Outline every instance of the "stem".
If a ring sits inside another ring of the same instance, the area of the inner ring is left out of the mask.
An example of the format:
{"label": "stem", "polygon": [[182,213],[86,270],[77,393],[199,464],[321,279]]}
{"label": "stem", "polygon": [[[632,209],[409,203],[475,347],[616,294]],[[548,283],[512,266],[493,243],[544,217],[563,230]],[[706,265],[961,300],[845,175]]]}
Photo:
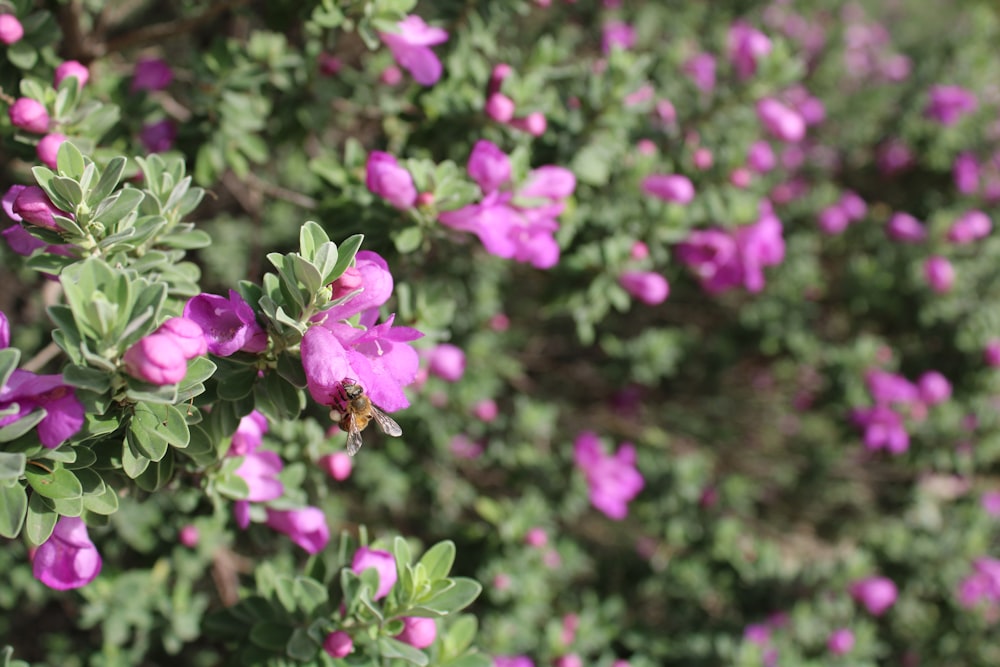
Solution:
{"label": "stem", "polygon": [[34,460],[30,460],[26,462],[33,465],[34,465],[44,470],[49,474],[53,474],[53,471],[43,464]]}
{"label": "stem", "polygon": [[60,353],[60,348],[53,342],[50,343],[24,364],[22,368],[28,371],[37,372]]}

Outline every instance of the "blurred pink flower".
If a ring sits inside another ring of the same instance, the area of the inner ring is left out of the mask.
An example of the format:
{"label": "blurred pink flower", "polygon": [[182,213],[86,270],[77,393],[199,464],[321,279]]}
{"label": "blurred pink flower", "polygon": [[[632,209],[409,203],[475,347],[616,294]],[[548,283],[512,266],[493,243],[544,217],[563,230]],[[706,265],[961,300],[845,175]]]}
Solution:
{"label": "blurred pink flower", "polygon": [[619,21],[610,21],[602,26],[602,50],[605,55],[609,54],[613,48],[619,48],[625,50],[629,50],[634,47],[636,39],[636,32],[634,27],[626,23]]}
{"label": "blurred pink flower", "polygon": [[759,60],[769,55],[772,49],[771,40],[763,33],[742,21],[736,21],[730,26],[727,41],[728,56],[739,79],[747,79],[755,74]]}
{"label": "blurred pink flower", "polygon": [[658,273],[646,271],[626,271],[619,276],[619,283],[632,296],[649,305],[657,305],[665,301],[669,294],[669,285],[666,279]]}
{"label": "blurred pink flower", "polygon": [[366,547],[360,547],[353,556],[351,568],[354,573],[361,574],[365,569],[374,568],[378,574],[378,587],[373,596],[373,600],[378,600],[388,595],[397,580],[397,572],[395,560],[391,553]]}
{"label": "blurred pink flower", "polygon": [[698,88],[704,92],[709,93],[713,91],[716,83],[716,59],[711,53],[701,53],[691,57],[684,63],[683,70],[691,79]]}
{"label": "blurred pink flower", "polygon": [[133,77],[130,88],[133,93],[141,90],[152,91],[162,90],[169,86],[174,77],[172,69],[164,60],[156,58],[145,58],[139,60],[135,65]]}
{"label": "blurred pink flower", "polygon": [[935,85],[930,88],[928,95],[928,102],[925,113],[928,117],[946,126],[956,123],[962,116],[975,110],[978,106],[978,100],[975,94],[958,86],[950,85]]}
{"label": "blurred pink flower", "polygon": [[318,507],[306,507],[301,509],[283,511],[267,508],[267,525],[277,531],[286,534],[292,541],[310,554],[317,554],[325,548],[329,540],[329,531],[324,514]]}
{"label": "blurred pink flower", "polygon": [[597,435],[591,432],[583,432],[577,438],[574,444],[574,460],[578,468],[583,472],[590,490],[589,496],[592,505],[610,518],[617,520],[625,519],[628,512],[627,504],[643,489],[644,481],[636,466],[635,447],[630,443],[623,443],[614,455],[605,454]]}
{"label": "blurred pink flower", "polygon": [[968,244],[983,239],[992,232],[992,223],[990,217],[984,212],[977,210],[971,210],[966,212],[954,221],[947,234],[947,240],[956,244]]}
{"label": "blurred pink flower", "polygon": [[893,581],[887,577],[877,576],[871,576],[852,583],[849,588],[850,595],[867,609],[869,613],[875,616],[881,616],[895,603],[898,595],[897,588]]}
{"label": "blurred pink flower", "polygon": [[924,276],[933,291],[940,293],[946,293],[952,289],[956,276],[954,268],[950,261],[944,257],[939,255],[935,255],[928,258],[924,264]]}
{"label": "blurred pink flower", "polygon": [[396,157],[381,151],[373,151],[369,154],[366,166],[366,185],[369,191],[385,200],[397,209],[404,210],[411,208],[416,202],[418,194],[411,175],[407,170],[399,165]]}
{"label": "blurred pink flower", "polygon": [[924,241],[928,235],[924,225],[911,215],[903,212],[897,212],[892,215],[887,224],[886,231],[889,237],[896,241],[910,243],[916,243]]}
{"label": "blurred pink flower", "polygon": [[102,558],[90,538],[86,525],[81,518],[61,516],[58,520],[51,535],[35,552],[33,560],[33,575],[48,587],[57,590],[67,590],[79,588],[88,584],[100,573],[102,566]]}
{"label": "blurred pink flower", "polygon": [[398,32],[390,33],[380,33],[382,40],[388,47],[399,66],[408,71],[419,84],[429,86],[437,82],[442,74],[442,66],[440,60],[429,47],[446,42],[449,34],[443,29],[429,26],[418,15],[410,15],[397,24]]}

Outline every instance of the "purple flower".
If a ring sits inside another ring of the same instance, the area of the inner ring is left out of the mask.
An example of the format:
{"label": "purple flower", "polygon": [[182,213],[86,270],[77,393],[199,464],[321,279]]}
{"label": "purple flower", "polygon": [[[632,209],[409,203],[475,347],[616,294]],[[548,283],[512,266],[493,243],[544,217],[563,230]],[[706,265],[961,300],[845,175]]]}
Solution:
{"label": "purple flower", "polygon": [[0,350],[9,347],[10,341],[10,327],[8,317],[0,310]]}
{"label": "purple flower", "polygon": [[867,449],[872,450],[885,449],[895,455],[901,454],[909,449],[909,435],[906,431],[901,416],[888,406],[880,405],[867,408],[857,408],[852,411],[852,418],[855,424],[864,429],[864,442]]}
{"label": "purple flower", "polygon": [[988,557],[980,557],[973,561],[973,572],[960,582],[957,595],[960,604],[964,607],[970,609],[981,606],[994,615],[1000,606],[1000,560]]}
{"label": "purple flower", "polygon": [[167,320],[158,328],[156,333],[170,336],[182,351],[186,359],[192,359],[207,353],[208,347],[201,327],[195,321],[182,317],[172,317]]}
{"label": "purple flower", "polygon": [[17,369],[13,371],[5,386],[0,387],[0,410],[4,410],[16,403],[18,407],[18,413],[0,417],[0,427],[13,423],[38,408],[44,409],[47,414],[37,426],[38,437],[42,445],[50,449],[56,448],[79,431],[84,423],[84,407],[75,396],[72,388],[64,383],[61,375],[37,375],[31,372]]}
{"label": "purple flower", "polygon": [[231,441],[227,456],[244,456],[256,451],[262,443],[263,435],[268,431],[268,423],[266,417],[257,410],[253,410],[247,415],[242,417]]}
{"label": "purple flower", "polygon": [[728,56],[739,78],[746,79],[752,76],[756,72],[758,60],[771,53],[772,47],[770,39],[761,32],[742,21],[735,21],[730,28],[728,35]]}
{"label": "purple flower", "polygon": [[956,244],[967,244],[972,243],[988,236],[992,229],[992,223],[990,217],[984,212],[977,210],[971,210],[958,217],[947,232],[947,240]]}
{"label": "purple flower", "polygon": [[177,127],[175,123],[167,118],[153,123],[148,123],[143,125],[139,133],[139,139],[148,153],[159,153],[167,151],[171,149],[177,136]]}
{"label": "purple flower", "polygon": [[427,648],[433,644],[437,635],[437,627],[434,619],[425,617],[403,617],[404,629],[395,637],[398,640],[419,649]]}
{"label": "purple flower", "polygon": [[507,123],[511,121],[516,110],[515,102],[511,98],[498,91],[490,94],[487,98],[484,108],[485,113],[493,120],[500,123]]}
{"label": "purple flower", "polygon": [[20,41],[24,33],[23,26],[16,16],[9,14],[2,14],[0,17],[0,41],[6,45],[10,45]]}
{"label": "purple flower", "polygon": [[821,210],[818,216],[818,222],[821,230],[826,234],[833,235],[841,233],[846,229],[850,222],[847,214],[840,205],[835,203],[828,206]]}
{"label": "purple flower", "polygon": [[886,175],[890,175],[903,170],[911,166],[914,162],[914,158],[911,150],[904,144],[898,140],[891,139],[877,149],[876,163],[880,171]]}
{"label": "purple flower", "polygon": [[324,513],[318,507],[306,507],[301,509],[284,511],[267,508],[267,525],[277,531],[286,534],[292,541],[310,554],[316,554],[323,550],[329,541],[329,530]]}
{"label": "purple flower", "polygon": [[[709,291],[719,291],[721,281],[717,278],[730,272],[726,269],[734,263],[737,252],[737,245],[732,236],[722,230],[693,230],[686,240],[677,246],[677,253],[679,260],[695,273],[701,280],[704,286],[711,285],[716,287]],[[739,283],[733,282],[731,286]]]}
{"label": "purple flower", "polygon": [[81,518],[61,516],[58,520],[50,537],[38,547],[33,559],[33,575],[45,585],[56,590],[68,590],[82,587],[88,584],[96,578],[102,568],[102,558],[89,537],[86,525]]}
{"label": "purple flower", "polygon": [[630,25],[620,21],[610,21],[602,26],[602,52],[606,55],[610,53],[613,48],[620,48],[624,50],[629,50],[634,47],[636,39],[636,30]]}
{"label": "purple flower", "polygon": [[235,474],[243,479],[249,487],[249,494],[245,500],[251,502],[264,502],[276,499],[282,496],[284,492],[283,484],[277,477],[283,469],[283,464],[279,455],[274,452],[265,450],[253,451],[245,456],[240,466],[236,469]]}
{"label": "purple flower", "polygon": [[58,230],[59,228],[54,219],[55,215],[67,216],[68,214],[55,207],[42,189],[38,186],[27,186],[18,192],[11,207],[11,217],[16,220],[25,222],[49,229]]}
{"label": "purple flower", "polygon": [[196,323],[203,331],[209,352],[219,357],[228,357],[240,351],[256,354],[266,350],[268,340],[266,331],[258,324],[253,310],[240,294],[230,289],[228,299],[218,295],[203,293],[192,297],[186,304],[183,313],[184,317]]}
{"label": "purple flower", "polygon": [[915,218],[907,213],[897,212],[892,215],[887,224],[886,231],[889,237],[896,241],[910,243],[916,243],[921,242],[926,239],[927,232],[923,225]]}
{"label": "purple flower", "polygon": [[123,356],[126,372],[133,377],[155,385],[166,385],[175,384],[183,379],[187,371],[187,359],[183,350],[170,334],[153,333],[141,339],[130,347]]}
{"label": "purple flower", "polygon": [[619,283],[632,296],[649,305],[657,305],[665,301],[669,293],[669,284],[663,276],[654,272],[642,271],[626,271],[619,276]]}
{"label": "purple flower", "polygon": [[853,650],[855,643],[854,633],[849,628],[840,628],[831,633],[828,638],[827,643],[828,650],[833,654],[839,656],[845,655]]}
{"label": "purple flower", "polygon": [[806,126],[804,119],[798,112],[786,106],[774,98],[766,98],[757,102],[756,108],[757,116],[761,123],[770,134],[779,140],[794,143],[802,140],[805,136]]}
{"label": "purple flower", "polygon": [[876,403],[881,405],[893,403],[907,404],[918,400],[918,392],[917,387],[903,376],[885,371],[874,369],[866,373],[865,379],[869,392]]}
{"label": "purple flower", "polygon": [[918,379],[917,386],[920,398],[926,405],[936,405],[946,401],[951,397],[952,389],[950,382],[940,373],[936,371],[927,371]]}
{"label": "purple flower", "polygon": [[944,257],[939,255],[935,255],[928,258],[924,264],[924,274],[928,283],[933,290],[938,293],[945,293],[951,290],[955,279],[955,271],[953,265]]}
{"label": "purple flower", "polygon": [[407,170],[399,166],[395,157],[387,153],[379,151],[372,151],[369,155],[366,167],[366,187],[374,194],[384,199],[393,206],[401,210],[409,209],[415,204],[418,194],[411,176]]}
{"label": "purple flower", "polygon": [[646,194],[654,196],[665,201],[681,204],[688,204],[694,199],[695,189],[689,178],[681,175],[653,174],[644,178],[641,185],[642,191]]}
{"label": "purple flower", "polygon": [[61,82],[66,79],[72,77],[77,79],[78,85],[81,89],[89,81],[89,69],[81,63],[75,60],[65,61],[55,68],[53,86],[57,89]]}
{"label": "purple flower", "polygon": [[776,164],[776,158],[770,143],[764,140],[760,140],[752,144],[748,152],[747,159],[748,166],[754,171],[758,173],[765,173],[773,169]]}
{"label": "purple flower", "polygon": [[386,261],[376,253],[371,251],[359,251],[356,255],[353,269],[358,275],[350,277],[349,284],[342,286],[342,290],[349,293],[362,287],[362,291],[347,301],[323,312],[316,319],[346,319],[358,314],[374,311],[387,302],[393,291],[394,281]]}
{"label": "purple flower", "polygon": [[11,123],[16,127],[32,133],[43,134],[47,132],[50,124],[50,118],[43,104],[34,99],[22,97],[17,99],[8,109],[8,113]]}
{"label": "purple flower", "polygon": [[470,154],[467,169],[470,176],[480,187],[484,194],[492,193],[510,181],[512,169],[509,157],[501,151],[499,147],[487,140],[477,140]]}
{"label": "purple flower", "polygon": [[354,573],[359,574],[370,568],[374,568],[378,575],[378,587],[372,599],[378,600],[388,595],[397,580],[397,572],[395,560],[391,553],[366,547],[360,547],[353,556],[351,568]]}
{"label": "purple flower", "polygon": [[631,443],[623,443],[614,455],[605,455],[597,435],[591,432],[583,432],[577,438],[574,444],[574,460],[578,468],[584,473],[590,491],[589,495],[591,504],[610,518],[620,520],[627,516],[627,505],[643,488],[645,482],[635,466],[635,449]]}
{"label": "purple flower", "polygon": [[975,94],[958,86],[950,85],[936,85],[931,87],[928,94],[929,98],[925,113],[928,117],[946,126],[956,123],[962,116],[975,110],[978,106],[978,101]]}
{"label": "purple flower", "polygon": [[708,53],[700,53],[688,59],[683,66],[683,70],[691,79],[698,88],[704,92],[709,93],[714,89],[716,81],[716,60],[714,56]]}
{"label": "purple flower", "polygon": [[350,476],[353,466],[353,461],[350,455],[342,451],[338,451],[320,458],[318,462],[319,466],[336,481],[344,481]]}
{"label": "purple flower", "polygon": [[881,616],[895,603],[898,594],[896,586],[893,581],[885,577],[873,576],[862,579],[851,584],[849,588],[850,595],[867,609],[873,616]]}
{"label": "purple flower", "polygon": [[341,631],[336,631],[328,634],[323,643],[323,648],[326,653],[334,658],[344,658],[352,652],[354,647],[352,638],[347,632]]}
{"label": "purple flower", "polygon": [[165,61],[157,58],[143,58],[136,63],[130,89],[133,93],[141,90],[154,91],[165,89],[173,81],[173,71]]}
{"label": "purple flower", "polygon": [[514,656],[494,656],[494,667],[535,667],[534,662],[526,656],[522,655],[518,655]]}
{"label": "purple flower", "polygon": [[862,220],[867,214],[867,204],[859,195],[852,191],[845,191],[838,202],[838,204],[845,213],[850,221],[854,222]]}
{"label": "purple flower", "polygon": [[464,373],[466,362],[465,354],[462,349],[454,345],[445,343],[438,345],[429,352],[428,372],[450,382],[458,382]]}
{"label": "purple flower", "polygon": [[974,154],[970,152],[962,152],[956,158],[953,164],[952,170],[953,178],[957,190],[963,194],[971,194],[977,191],[979,187],[980,175],[980,166]]}
{"label": "purple flower", "polygon": [[994,517],[1000,517],[1000,491],[988,491],[983,493],[980,499],[980,504],[987,514]]}
{"label": "purple flower", "polygon": [[984,359],[987,364],[988,365],[995,368],[1000,366],[1000,339],[993,339],[988,341],[984,349]]}
{"label": "purple flower", "polygon": [[68,139],[65,135],[58,133],[48,133],[39,142],[36,147],[36,153],[40,161],[51,169],[57,170],[57,158],[59,147]]}
{"label": "purple flower", "polygon": [[379,33],[382,39],[388,47],[399,66],[408,71],[418,83],[427,86],[432,85],[440,79],[442,72],[441,62],[429,47],[448,41],[448,35],[445,30],[429,26],[419,16],[410,15],[397,24],[399,33]]}

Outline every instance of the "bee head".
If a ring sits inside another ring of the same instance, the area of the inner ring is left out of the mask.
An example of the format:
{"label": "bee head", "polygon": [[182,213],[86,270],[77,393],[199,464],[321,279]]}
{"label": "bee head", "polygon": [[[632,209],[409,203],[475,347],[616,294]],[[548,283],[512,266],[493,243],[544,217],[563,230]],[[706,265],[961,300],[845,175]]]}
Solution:
{"label": "bee head", "polygon": [[364,389],[358,384],[347,381],[343,384],[345,394],[350,401],[358,398],[364,394]]}

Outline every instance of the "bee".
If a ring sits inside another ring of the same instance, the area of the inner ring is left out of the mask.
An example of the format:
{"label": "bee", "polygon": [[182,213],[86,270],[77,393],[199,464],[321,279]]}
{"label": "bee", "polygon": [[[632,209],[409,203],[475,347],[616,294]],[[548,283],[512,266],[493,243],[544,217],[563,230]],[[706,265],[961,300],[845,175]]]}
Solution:
{"label": "bee", "polygon": [[339,428],[348,433],[347,444],[347,453],[353,457],[359,450],[363,444],[361,433],[371,421],[375,422],[384,434],[394,437],[402,436],[402,430],[397,422],[373,404],[361,385],[352,379],[346,379],[342,381],[341,392],[342,396],[340,402],[341,410],[331,412],[331,418],[338,422]]}

